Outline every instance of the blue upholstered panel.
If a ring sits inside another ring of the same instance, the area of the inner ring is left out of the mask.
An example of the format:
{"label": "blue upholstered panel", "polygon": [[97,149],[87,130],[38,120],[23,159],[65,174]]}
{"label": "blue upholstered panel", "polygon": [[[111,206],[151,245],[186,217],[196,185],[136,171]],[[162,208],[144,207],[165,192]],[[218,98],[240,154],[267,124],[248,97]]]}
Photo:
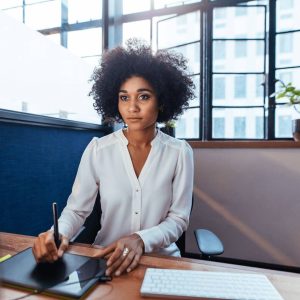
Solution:
{"label": "blue upholstered panel", "polygon": [[101,137],[105,133],[94,130],[81,130],[65,129],[49,127],[33,126],[21,124],[0,123],[0,202],[1,206],[0,219],[0,231],[31,235],[35,235],[42,231],[47,230],[52,223],[51,212],[51,203],[55,201],[58,203],[59,214],[65,204],[72,187],[73,182],[82,153],[89,141],[95,136]]}

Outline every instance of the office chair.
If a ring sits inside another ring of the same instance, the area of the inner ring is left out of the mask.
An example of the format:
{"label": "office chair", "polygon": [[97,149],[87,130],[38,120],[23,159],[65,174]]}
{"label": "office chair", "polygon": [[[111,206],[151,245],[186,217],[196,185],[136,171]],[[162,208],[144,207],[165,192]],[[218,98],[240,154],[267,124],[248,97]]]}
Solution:
{"label": "office chair", "polygon": [[207,229],[196,229],[194,232],[198,247],[201,254],[204,259],[210,259],[211,256],[221,255],[224,251],[224,247],[221,241],[217,235],[211,231]]}
{"label": "office chair", "polygon": [[93,209],[90,215],[86,219],[84,224],[76,234],[71,238],[70,242],[73,243],[80,243],[91,244],[93,243],[98,232],[101,228],[100,219],[101,221],[101,216],[102,212],[100,202],[100,196],[99,192],[98,192]]}

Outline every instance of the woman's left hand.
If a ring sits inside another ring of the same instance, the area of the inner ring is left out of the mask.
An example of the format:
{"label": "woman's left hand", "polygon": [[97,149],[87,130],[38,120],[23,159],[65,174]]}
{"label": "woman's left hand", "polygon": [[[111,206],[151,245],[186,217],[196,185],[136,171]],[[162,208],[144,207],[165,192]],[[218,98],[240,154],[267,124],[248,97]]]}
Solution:
{"label": "woman's left hand", "polygon": [[121,275],[124,271],[129,272],[138,266],[141,257],[144,251],[144,244],[142,238],[137,234],[133,234],[122,238],[106,247],[104,248],[105,256],[110,256],[107,262],[107,266],[106,275],[108,276],[113,275],[117,276]]}

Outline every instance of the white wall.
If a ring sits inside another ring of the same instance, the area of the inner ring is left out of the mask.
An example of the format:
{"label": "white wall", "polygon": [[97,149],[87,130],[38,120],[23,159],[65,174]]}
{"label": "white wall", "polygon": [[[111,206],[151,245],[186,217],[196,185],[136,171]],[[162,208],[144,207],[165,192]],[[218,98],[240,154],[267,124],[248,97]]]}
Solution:
{"label": "white wall", "polygon": [[287,265],[292,265],[300,267],[300,197],[299,193],[300,173],[300,149],[268,149],[194,149],[195,163],[195,180],[194,205],[187,237],[187,252],[198,253],[193,234],[193,230],[197,228],[209,228],[218,234],[224,242],[225,250],[224,257],[234,258]]}
{"label": "white wall", "polygon": [[88,81],[93,71],[93,67],[74,55],[66,49],[56,44],[46,37],[22,24],[8,16],[4,12],[0,11],[0,83],[0,108],[22,111],[22,102],[28,102],[28,112],[32,113],[58,116],[59,110],[70,112],[69,119],[100,123],[100,119],[94,110],[92,104],[92,100],[88,95],[91,85]]}

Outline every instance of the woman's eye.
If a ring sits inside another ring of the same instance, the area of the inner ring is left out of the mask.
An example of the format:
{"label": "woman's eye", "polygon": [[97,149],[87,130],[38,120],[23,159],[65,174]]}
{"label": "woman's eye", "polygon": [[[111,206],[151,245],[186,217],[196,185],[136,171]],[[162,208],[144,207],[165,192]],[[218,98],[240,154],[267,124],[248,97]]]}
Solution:
{"label": "woman's eye", "polygon": [[141,94],[139,98],[142,100],[148,100],[150,97],[151,96],[147,94],[143,94],[142,96]]}
{"label": "woman's eye", "polygon": [[119,97],[121,101],[127,101],[128,99],[128,97],[124,95],[120,95]]}

